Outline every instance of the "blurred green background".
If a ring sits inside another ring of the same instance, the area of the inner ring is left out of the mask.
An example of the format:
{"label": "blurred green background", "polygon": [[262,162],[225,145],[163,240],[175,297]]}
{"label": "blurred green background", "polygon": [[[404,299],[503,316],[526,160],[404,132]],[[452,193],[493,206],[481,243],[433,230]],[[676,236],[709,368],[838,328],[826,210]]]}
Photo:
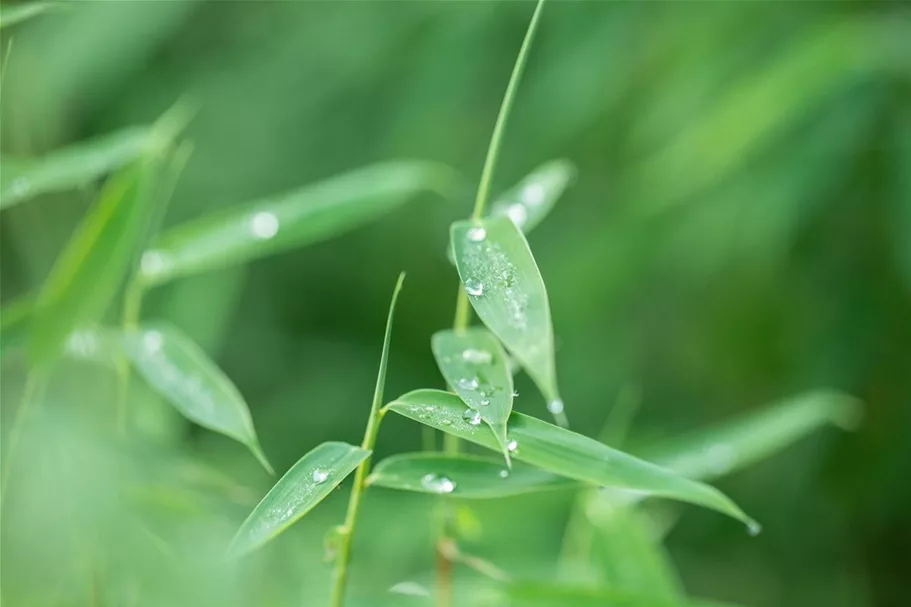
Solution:
{"label": "blurred green background", "polygon": [[[505,140],[494,189],[504,191],[545,160],[566,157],[578,167],[578,180],[529,239],[551,296],[562,390],[574,429],[595,436],[622,388],[641,385],[643,400],[631,441],[641,444],[736,415],[806,388],[833,386],[865,401],[865,421],[854,435],[827,429],[718,485],[765,526],[757,539],[718,514],[688,506],[666,542],[690,593],[760,607],[907,605],[911,534],[911,51],[911,13],[903,3],[554,2],[547,6]],[[392,157],[428,159],[450,163],[464,175],[463,196],[455,202],[428,195],[372,224],[333,240],[239,267],[186,278],[150,292],[142,317],[168,319],[197,340],[231,377],[250,404],[264,450],[280,472],[322,440],[360,441],[375,378],[388,299],[398,271],[409,272],[394,331],[387,396],[442,384],[429,350],[429,335],[451,323],[458,278],[444,255],[449,223],[468,214],[493,122],[533,5],[525,2],[159,2],[76,2],[3,31],[2,153],[32,156],[131,124],[149,124],[184,94],[201,108],[185,135],[196,146],[169,208],[166,225]],[[322,562],[322,533],[343,518],[344,489],[272,545],[240,563],[223,562],[224,543],[271,483],[240,444],[189,426],[136,379],[132,389],[145,439],[125,447],[108,440],[114,381],[108,369],[70,362],[57,372],[21,455],[27,470],[19,496],[4,504],[3,589],[8,605],[321,605],[328,593],[328,566]],[[377,490],[369,492],[355,547],[352,605],[421,604],[418,599],[386,596],[384,589],[404,579],[432,583],[432,499]],[[90,187],[3,210],[0,271],[3,303],[36,290],[98,190]],[[480,534],[468,545],[516,576],[551,576],[571,496],[555,494],[476,505]],[[397,418],[383,428],[378,455],[419,448],[420,428]],[[15,354],[2,361],[3,422],[14,411],[27,365]],[[519,378],[518,410],[545,418],[545,403],[525,376]],[[469,605],[474,574],[459,570],[461,604]],[[175,488],[186,477],[193,491]]]}

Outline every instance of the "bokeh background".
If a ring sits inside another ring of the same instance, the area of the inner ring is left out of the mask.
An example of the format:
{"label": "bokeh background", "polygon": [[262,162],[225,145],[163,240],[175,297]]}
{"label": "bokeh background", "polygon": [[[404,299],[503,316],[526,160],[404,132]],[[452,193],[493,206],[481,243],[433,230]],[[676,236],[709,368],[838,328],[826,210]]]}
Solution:
{"label": "bokeh background", "polygon": [[[832,386],[864,400],[866,417],[855,434],[827,429],[718,485],[765,525],[757,539],[715,513],[685,506],[666,543],[691,594],[761,607],[879,607],[907,605],[911,564],[911,184],[911,14],[904,3],[584,2],[548,4],[505,139],[494,190],[505,190],[547,159],[566,158],[578,167],[578,179],[529,239],[550,294],[558,347],[558,372],[573,427],[595,435],[623,387],[640,385],[643,399],[630,441],[642,443],[736,415],[805,389]],[[429,352],[429,335],[451,323],[458,280],[444,253],[449,222],[467,215],[501,97],[532,9],[528,2],[77,2],[3,31],[2,153],[34,155],[131,124],[149,124],[180,97],[189,94],[201,107],[185,135],[196,146],[165,219],[167,225],[381,160],[404,157],[443,161],[462,172],[465,192],[457,201],[427,195],[372,224],[335,239],[249,264],[178,281],[150,292],[142,317],[168,319],[194,338],[224,369],[248,400],[265,451],[280,472],[324,439],[360,441],[378,362],[388,298],[399,270],[408,271],[393,338],[387,396],[442,383]],[[8,605],[320,605],[328,594],[328,566],[322,562],[322,533],[344,516],[345,488],[260,554],[235,564],[221,559],[225,542],[271,483],[239,444],[187,425],[137,381],[132,388],[144,439],[123,447],[105,439],[114,386],[110,370],[72,362],[59,369],[24,448],[20,497],[4,505],[3,588]],[[406,604],[384,590],[403,579],[432,583],[432,500],[380,490],[369,492],[355,549],[352,605]],[[518,576],[552,576],[571,496],[556,494],[477,505],[473,550]],[[3,303],[36,290],[98,190],[91,187],[13,207],[0,215],[0,269]],[[420,428],[397,418],[383,428],[379,455],[419,448]],[[3,422],[13,413],[27,366],[21,356],[9,355],[2,366]],[[544,402],[522,376],[516,408],[545,417]],[[136,470],[125,491],[113,471]],[[152,515],[137,523],[135,502]]]}

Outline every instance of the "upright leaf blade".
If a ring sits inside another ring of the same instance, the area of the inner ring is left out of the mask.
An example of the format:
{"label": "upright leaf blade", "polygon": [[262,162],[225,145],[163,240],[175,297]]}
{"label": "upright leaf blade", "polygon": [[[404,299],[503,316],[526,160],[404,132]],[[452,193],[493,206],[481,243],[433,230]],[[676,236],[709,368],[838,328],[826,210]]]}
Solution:
{"label": "upright leaf blade", "polygon": [[7,208],[41,194],[68,190],[80,187],[134,162],[150,149],[154,141],[153,129],[146,127],[132,127],[56,150],[41,158],[3,157],[0,161],[0,208]]}
{"label": "upright leaf blade", "polygon": [[529,466],[515,465],[510,469],[505,468],[499,461],[485,457],[461,454],[457,455],[424,452],[391,456],[378,464],[367,480],[370,485],[400,490],[434,494],[450,494],[454,497],[469,499],[487,499],[518,495],[537,491],[573,487],[576,483],[570,480]]}
{"label": "upright leaf blade", "polygon": [[[621,488],[647,495],[671,498],[711,508],[745,522],[753,531],[758,529],[756,523],[728,498],[712,487],[683,477],[674,472],[613,449],[592,439],[528,416],[513,412],[507,425],[512,457],[568,478],[603,486]],[[493,449],[498,447],[494,436],[484,428],[475,427],[463,419],[464,404],[456,395],[438,390],[418,390],[406,394],[387,405],[389,409],[414,420],[474,443]]]}
{"label": "upright leaf blade", "polygon": [[829,424],[847,428],[854,427],[861,413],[859,401],[842,393],[819,391],[795,396],[775,406],[747,414],[741,417],[644,450],[643,457],[692,478],[712,479],[752,464],[773,454],[798,440],[817,428]]}
{"label": "upright leaf blade", "polygon": [[133,252],[153,209],[153,192],[159,164],[157,159],[149,159],[113,175],[105,185],[95,206],[91,209],[58,259],[38,297],[33,319],[30,348],[36,362],[45,363],[59,352],[63,342],[72,330],[80,326],[93,324],[103,315],[117,291],[133,256]]}
{"label": "upright leaf blade", "polygon": [[451,242],[459,274],[473,307],[484,324],[499,338],[515,358],[519,360],[547,400],[549,409],[561,425],[565,425],[562,400],[559,395],[555,370],[553,333],[548,299],[544,283],[524,236],[508,217],[491,217],[480,221],[462,221],[454,223],[451,228]]}
{"label": "upright leaf blade", "polygon": [[508,217],[526,234],[539,224],[553,208],[559,198],[575,178],[576,170],[572,163],[566,160],[561,159],[550,161],[538,167],[515,186],[503,194],[493,203],[490,215],[497,217]]}
{"label": "upright leaf blade", "polygon": [[458,331],[447,330],[436,333],[432,338],[432,348],[438,367],[449,385],[476,414],[468,414],[476,421],[481,418],[491,428],[509,466],[510,462],[506,436],[507,421],[512,410],[513,398],[513,380],[507,364],[507,356],[497,339],[484,328],[475,328]]}
{"label": "upright leaf blade", "polygon": [[233,383],[199,347],[174,327],[161,323],[148,323],[124,332],[122,340],[125,355],[153,388],[167,398],[181,414],[197,424],[230,437],[246,445],[269,473],[274,473],[259,444],[247,404]]}
{"label": "upright leaf blade", "polygon": [[370,455],[370,451],[341,442],[327,442],[318,446],[302,457],[270,490],[243,523],[235,536],[229,549],[229,555],[240,556],[258,548],[273,539],[306,514],[329,494],[362,462]]}
{"label": "upright leaf blade", "polygon": [[452,180],[451,170],[439,164],[413,161],[399,161],[378,164],[352,171],[294,191],[244,204],[191,221],[162,234],[143,258],[150,262],[143,264],[142,277],[147,284],[158,284],[182,276],[241,263],[323,240],[368,223],[418,195],[427,191],[446,192]]}

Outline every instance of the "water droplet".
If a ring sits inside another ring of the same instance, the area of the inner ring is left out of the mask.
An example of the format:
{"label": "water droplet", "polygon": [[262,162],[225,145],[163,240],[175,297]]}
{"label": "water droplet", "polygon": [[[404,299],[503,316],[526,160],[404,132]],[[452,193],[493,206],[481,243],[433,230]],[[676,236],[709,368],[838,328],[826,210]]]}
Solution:
{"label": "water droplet", "polygon": [[521,201],[527,205],[534,206],[543,203],[546,196],[545,188],[541,184],[533,183],[524,187],[521,194]]}
{"label": "water droplet", "polygon": [[31,185],[28,179],[24,177],[20,177],[13,180],[11,187],[13,192],[17,196],[22,196],[27,195],[31,188]]}
{"label": "water droplet", "polygon": [[480,412],[476,410],[472,409],[468,409],[462,415],[463,419],[473,426],[477,426],[481,423],[482,419]]}
{"label": "water droplet", "polygon": [[519,396],[519,392],[518,390],[514,390],[512,395],[514,398]]}
{"label": "water droplet", "polygon": [[279,229],[279,221],[276,215],[271,212],[263,211],[255,214],[251,220],[251,229],[255,237],[262,239],[269,239],[275,236]]}
{"label": "water droplet", "polygon": [[452,480],[445,476],[431,473],[422,477],[421,483],[424,488],[436,493],[445,494],[452,493],[456,487],[456,484]]}
{"label": "water droplet", "polygon": [[478,226],[470,228],[466,233],[466,236],[469,241],[474,242],[481,242],[485,240],[487,234],[485,228]]}
{"label": "water droplet", "polygon": [[512,221],[519,227],[522,227],[526,221],[528,216],[527,208],[522,203],[512,203],[507,210],[507,214]]}
{"label": "water droplet", "polygon": [[158,276],[166,270],[168,265],[168,261],[164,254],[158,251],[151,250],[143,253],[140,263],[140,268],[142,272],[148,276]]}
{"label": "water droplet", "polygon": [[489,406],[490,402],[491,401],[487,398],[482,398],[479,402],[480,406]]}
{"label": "water droplet", "polygon": [[757,521],[750,520],[747,524],[749,534],[754,537],[758,535],[762,531],[762,527]]}
{"label": "water droplet", "polygon": [[551,414],[556,415],[563,413],[564,409],[564,402],[560,399],[552,399],[547,405],[548,410]]}
{"label": "water droplet", "polygon": [[96,336],[90,331],[86,330],[82,331],[75,331],[68,338],[66,347],[68,351],[79,356],[89,356],[95,353],[98,348],[98,344]]}
{"label": "water droplet", "polygon": [[330,474],[330,471],[326,469],[321,467],[316,467],[312,472],[312,481],[316,484],[321,484],[325,482],[328,478]]}
{"label": "water droplet", "polygon": [[472,296],[481,296],[483,292],[483,284],[478,280],[473,278],[469,278],[465,280],[465,289],[468,294]]}
{"label": "water droplet", "polygon": [[469,390],[474,390],[478,388],[479,384],[477,378],[460,378],[458,381],[458,387],[462,389]]}
{"label": "water droplet", "polygon": [[467,362],[474,364],[488,364],[492,361],[492,357],[491,353],[484,350],[470,348],[463,351],[462,354],[462,359]]}
{"label": "water droplet", "polygon": [[289,507],[286,511],[285,513],[285,517],[291,517],[294,511],[293,508]]}
{"label": "water droplet", "polygon": [[149,353],[157,353],[161,350],[163,343],[163,337],[159,331],[152,330],[144,332],[143,341],[144,346]]}
{"label": "water droplet", "polygon": [[499,477],[502,478],[507,478],[509,475],[509,471],[506,469],[504,469],[499,472]]}
{"label": "water droplet", "polygon": [[516,452],[518,448],[518,442],[514,439],[508,440],[506,449],[510,452]]}

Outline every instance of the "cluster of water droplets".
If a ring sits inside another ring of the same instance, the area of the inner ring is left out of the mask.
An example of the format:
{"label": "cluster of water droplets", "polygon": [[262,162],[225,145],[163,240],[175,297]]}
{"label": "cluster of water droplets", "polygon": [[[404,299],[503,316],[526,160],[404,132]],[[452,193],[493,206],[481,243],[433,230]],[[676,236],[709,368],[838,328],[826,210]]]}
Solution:
{"label": "cluster of water droplets", "polygon": [[[518,274],[515,267],[497,244],[488,241],[486,229],[480,226],[473,226],[464,233],[468,246],[464,249],[465,263],[470,275],[464,280],[465,291],[472,297],[481,297],[492,291],[502,293],[508,314],[507,321],[514,327],[521,330],[526,328],[528,299],[527,295],[521,288]],[[521,218],[524,223],[527,212],[522,204],[518,202],[518,206],[526,215]],[[533,194],[532,196],[543,196],[543,187],[541,194]]]}
{"label": "cluster of water droplets", "polygon": [[442,494],[448,494],[453,492],[456,488],[456,483],[445,475],[431,473],[423,476],[421,480],[422,487],[432,492]]}

